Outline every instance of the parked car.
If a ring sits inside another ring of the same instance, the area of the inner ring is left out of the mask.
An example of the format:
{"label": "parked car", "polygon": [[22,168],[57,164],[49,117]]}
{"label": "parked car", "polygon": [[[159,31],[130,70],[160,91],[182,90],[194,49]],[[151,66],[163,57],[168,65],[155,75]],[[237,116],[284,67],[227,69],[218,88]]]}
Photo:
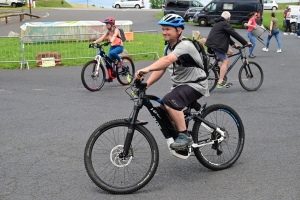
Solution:
{"label": "parked car", "polygon": [[194,0],[164,0],[163,7],[164,15],[172,13],[175,14],[177,14],[183,17],[186,11],[190,8],[202,8],[204,7],[202,3],[200,1]]}
{"label": "parked car", "polygon": [[0,0],[0,7],[5,6],[18,7],[25,6],[26,2],[25,4],[25,0]]}
{"label": "parked car", "polygon": [[257,20],[256,21],[258,25],[262,24],[263,18],[263,0],[246,0],[248,1],[242,0],[213,0],[208,4],[199,12],[198,12],[194,15],[193,22],[195,23],[199,23],[200,26],[205,26],[213,24],[215,18],[220,17],[223,11],[229,11],[231,15],[230,22],[230,24],[233,24],[242,25],[243,28],[247,28],[247,24],[249,19],[248,14],[252,12],[257,12],[258,16]]}
{"label": "parked car", "polygon": [[144,2],[144,0],[119,0],[121,1],[114,2],[112,5],[113,8],[121,9],[122,8],[135,8],[140,9],[145,7]]}
{"label": "parked car", "polygon": [[198,8],[189,8],[185,13],[183,17],[186,22],[193,22],[194,15],[198,12],[200,12],[203,8],[204,7],[200,7]]}
{"label": "parked car", "polygon": [[271,10],[276,11],[278,8],[278,3],[277,5],[276,1],[272,0],[264,0],[264,9],[267,10]]}

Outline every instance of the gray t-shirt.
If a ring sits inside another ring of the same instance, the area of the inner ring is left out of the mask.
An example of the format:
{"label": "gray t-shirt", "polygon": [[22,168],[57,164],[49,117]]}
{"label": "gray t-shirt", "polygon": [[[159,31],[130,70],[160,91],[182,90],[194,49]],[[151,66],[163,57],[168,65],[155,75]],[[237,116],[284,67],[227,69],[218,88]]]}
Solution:
{"label": "gray t-shirt", "polygon": [[196,62],[199,66],[203,67],[202,59],[193,44],[188,40],[183,40],[177,44],[174,50],[168,49],[166,54],[174,54],[179,60],[167,67],[170,73],[171,78],[171,82],[173,86],[171,89],[179,85],[188,85],[196,90],[205,96],[209,96],[208,83],[207,78],[206,80],[194,83],[192,83],[200,78],[204,78],[207,74],[202,69],[197,67]]}

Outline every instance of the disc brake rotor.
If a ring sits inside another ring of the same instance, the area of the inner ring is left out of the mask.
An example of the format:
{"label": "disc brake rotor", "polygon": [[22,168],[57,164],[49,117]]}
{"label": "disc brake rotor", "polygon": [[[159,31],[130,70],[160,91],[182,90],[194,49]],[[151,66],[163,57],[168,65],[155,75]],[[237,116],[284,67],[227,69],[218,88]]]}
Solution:
{"label": "disc brake rotor", "polygon": [[123,151],[123,145],[118,145],[116,146],[111,150],[110,155],[110,159],[114,166],[115,165],[117,167],[125,167],[130,164],[130,163],[132,159],[132,153],[131,156],[128,156],[124,158],[120,158],[120,156],[119,156]]}

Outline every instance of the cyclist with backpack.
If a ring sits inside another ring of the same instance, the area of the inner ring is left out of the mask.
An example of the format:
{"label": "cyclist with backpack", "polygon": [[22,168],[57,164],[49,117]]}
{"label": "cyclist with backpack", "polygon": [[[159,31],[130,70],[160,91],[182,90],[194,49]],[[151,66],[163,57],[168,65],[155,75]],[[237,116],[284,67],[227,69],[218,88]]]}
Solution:
{"label": "cyclist with backpack", "polygon": [[230,87],[230,84],[225,84],[227,83],[223,80],[226,73],[229,62],[229,61],[228,55],[232,52],[229,48],[229,45],[236,47],[238,46],[231,38],[231,36],[238,40],[241,44],[251,46],[251,43],[246,41],[243,37],[238,34],[231,26],[229,22],[230,20],[230,14],[228,11],[224,11],[221,15],[221,17],[215,19],[215,23],[210,32],[208,36],[205,45],[210,48],[209,49],[213,50],[216,55],[218,58],[222,63],[221,67],[220,68],[219,80],[218,81],[217,88],[226,88]]}
{"label": "cyclist with backpack", "polygon": [[[113,18],[107,18],[102,22],[106,24],[107,31],[98,39],[93,42],[94,44],[98,43],[104,40],[108,40],[112,43],[111,44],[109,51],[108,56],[111,61],[113,61],[117,59],[118,61],[117,67],[120,67],[122,66],[122,61],[118,54],[122,53],[124,51],[123,42],[121,36],[120,31],[115,25],[115,19]],[[116,68],[114,65],[113,68],[113,76],[116,76]]]}
{"label": "cyclist with backpack", "polygon": [[[188,133],[184,118],[183,108],[192,103],[203,96],[209,96],[208,84],[205,71],[200,68],[204,66],[200,55],[193,43],[182,36],[182,32],[184,28],[185,23],[183,18],[176,14],[167,14],[157,23],[162,26],[162,32],[164,39],[169,45],[167,45],[166,53],[167,54],[149,66],[137,71],[134,76],[138,79],[143,78],[147,73],[152,72],[147,81],[147,88],[148,88],[162,77],[168,68],[170,74],[172,87],[170,92],[163,97],[162,102],[179,133],[178,137],[170,143],[170,148],[174,150],[180,150],[185,148],[193,143],[192,137]],[[143,72],[142,76],[138,73]]]}

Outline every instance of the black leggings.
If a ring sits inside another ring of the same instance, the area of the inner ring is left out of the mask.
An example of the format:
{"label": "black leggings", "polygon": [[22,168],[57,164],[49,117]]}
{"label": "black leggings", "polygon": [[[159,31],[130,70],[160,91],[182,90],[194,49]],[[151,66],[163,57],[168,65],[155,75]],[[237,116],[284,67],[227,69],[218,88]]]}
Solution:
{"label": "black leggings", "polygon": [[290,20],[286,20],[286,27],[285,32],[287,32],[288,28],[290,33],[293,31],[291,31],[291,27]]}

